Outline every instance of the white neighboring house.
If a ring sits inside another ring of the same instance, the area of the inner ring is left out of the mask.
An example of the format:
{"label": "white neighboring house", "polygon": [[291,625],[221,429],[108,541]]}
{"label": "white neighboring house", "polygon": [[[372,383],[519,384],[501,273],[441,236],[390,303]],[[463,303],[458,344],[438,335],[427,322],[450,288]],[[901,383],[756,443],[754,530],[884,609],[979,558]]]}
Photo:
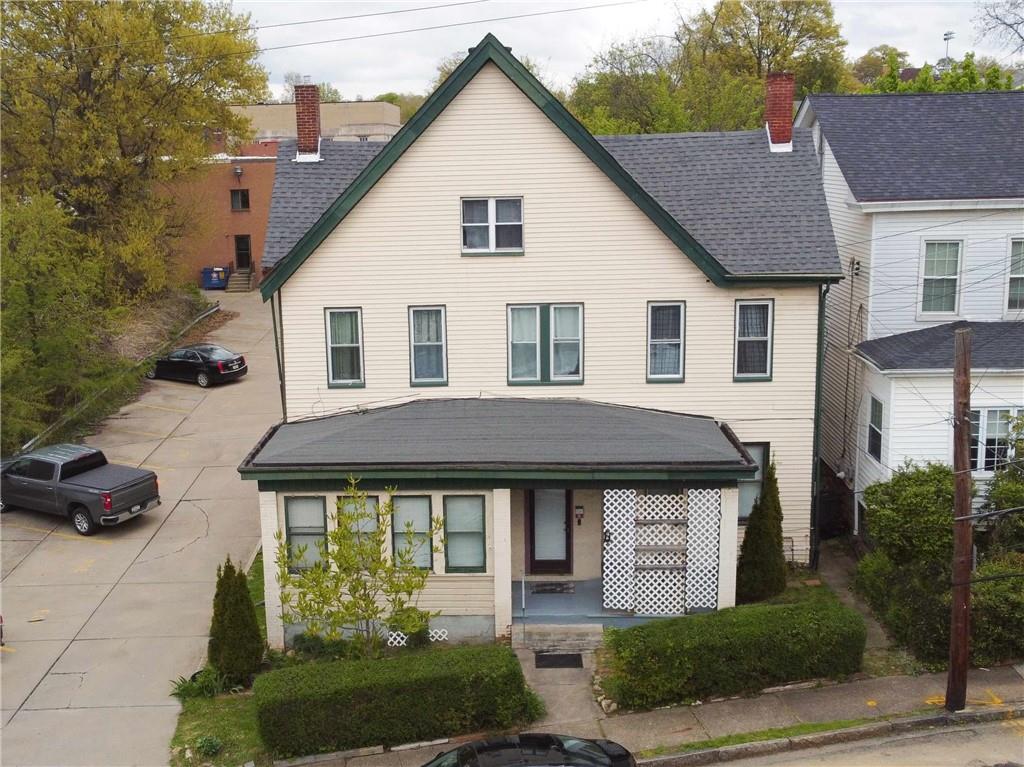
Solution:
{"label": "white neighboring house", "polygon": [[794,124],[812,130],[845,279],[830,292],[826,312],[825,360],[822,379],[821,458],[831,473],[831,487],[845,490],[847,520],[856,534],[862,531],[862,490],[907,460],[952,462],[952,328],[966,321],[974,330],[972,407],[976,410],[975,478],[985,480],[998,456],[1005,456],[1007,420],[1024,407],[1024,91],[955,94],[811,95],[803,101]]}
{"label": "white neighboring house", "polygon": [[[431,518],[444,520],[442,551],[421,561],[431,572],[419,606],[442,613],[432,623],[454,638],[506,638],[517,625],[574,623],[596,626],[732,606],[738,541],[768,460],[777,464],[787,556],[803,563],[812,555],[816,386],[824,294],[840,270],[809,131],[791,129],[792,76],[770,77],[768,98],[785,106],[769,129],[732,133],[594,137],[498,41],[489,34],[388,144],[320,142],[316,155],[299,157],[287,141],[279,151],[261,288],[272,309],[285,420],[258,443],[239,469],[244,478],[258,481],[265,554],[280,529],[290,542],[314,544],[325,532],[349,474],[379,500],[395,486],[396,522],[426,532]],[[284,639],[273,560],[266,561],[268,640],[278,646]]]}

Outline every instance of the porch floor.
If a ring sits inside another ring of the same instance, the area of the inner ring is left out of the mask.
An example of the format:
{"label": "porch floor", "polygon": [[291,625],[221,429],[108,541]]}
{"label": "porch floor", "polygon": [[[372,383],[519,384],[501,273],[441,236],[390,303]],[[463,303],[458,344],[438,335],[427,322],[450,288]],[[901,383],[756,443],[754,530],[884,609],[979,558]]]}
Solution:
{"label": "porch floor", "polygon": [[573,583],[573,593],[534,593],[534,589],[540,584],[556,583],[556,581],[525,581],[525,604],[523,598],[523,582],[517,579],[512,582],[513,623],[536,624],[599,624],[605,626],[627,627],[640,624],[662,616],[637,616],[626,612],[607,610],[603,606],[601,578],[566,582],[561,580],[557,583]]}

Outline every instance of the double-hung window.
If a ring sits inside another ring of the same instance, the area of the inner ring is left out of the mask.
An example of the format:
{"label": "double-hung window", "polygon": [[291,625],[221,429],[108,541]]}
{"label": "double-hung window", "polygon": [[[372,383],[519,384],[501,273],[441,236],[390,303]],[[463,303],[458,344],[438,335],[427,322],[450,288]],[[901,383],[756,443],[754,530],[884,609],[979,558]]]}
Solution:
{"label": "double-hung window", "polygon": [[231,207],[232,211],[248,211],[250,208],[249,193],[249,189],[232,189],[230,192]]}
{"label": "double-hung window", "polygon": [[955,314],[957,310],[958,289],[961,246],[961,241],[927,241],[925,245],[920,308],[921,313]]}
{"label": "double-hung window", "polygon": [[745,523],[751,514],[754,504],[762,492],[764,474],[769,458],[769,443],[745,443],[744,447],[757,464],[757,471],[751,478],[738,480],[738,516],[741,523]]}
{"label": "double-hung window", "polygon": [[325,543],[327,526],[326,499],[322,496],[294,496],[284,498],[286,541],[294,561],[295,569],[305,569],[318,565],[321,561],[321,546]]}
{"label": "double-hung window", "polygon": [[870,407],[869,420],[867,430],[867,453],[881,463],[882,445],[883,413],[883,404],[873,396],[870,396]]}
{"label": "double-hung window", "polygon": [[462,251],[469,254],[506,253],[521,253],[523,249],[523,221],[522,198],[473,198],[462,200]]}
{"label": "double-hung window", "polygon": [[351,515],[358,515],[351,522],[351,530],[357,537],[377,530],[378,522],[378,496],[367,495],[365,499],[365,508],[361,513],[356,502],[352,497],[344,497],[340,498],[341,511]]}
{"label": "double-hung window", "polygon": [[513,384],[542,383],[581,383],[583,379],[583,304],[534,304],[508,306],[508,381]]}
{"label": "double-hung window", "polygon": [[363,367],[361,313],[360,309],[327,309],[326,316],[328,349],[329,385],[342,386],[359,386],[363,384]]}
{"label": "double-hung window", "polygon": [[771,378],[773,317],[773,301],[769,300],[742,300],[736,302],[734,365],[734,378],[738,380],[766,380]]}
{"label": "double-hung window", "polygon": [[1015,314],[1024,311],[1024,239],[1011,239],[1011,247],[1009,277],[1007,300],[1007,312]]}
{"label": "double-hung window", "polygon": [[[397,554],[411,549],[411,561],[413,565],[422,569],[432,569],[433,548],[431,538],[431,496],[394,496],[393,501],[393,517],[392,521],[393,551]],[[411,530],[411,542],[409,535]]]}
{"label": "double-hung window", "polygon": [[996,408],[992,409],[970,411],[971,431],[970,465],[972,470],[978,471],[991,472],[1011,458],[1010,429],[1012,419],[1024,411],[1011,408]]}
{"label": "double-hung window", "polygon": [[410,307],[409,312],[410,332],[411,380],[414,385],[421,385],[425,384],[440,385],[447,383],[445,323],[445,309],[442,305],[434,307]]}
{"label": "double-hung window", "polygon": [[475,495],[448,495],[443,498],[446,572],[472,572],[481,573],[486,571],[485,510],[484,496]]}
{"label": "double-hung window", "polygon": [[648,335],[647,344],[648,350],[647,377],[649,381],[683,381],[684,324],[685,308],[683,302],[653,302],[648,304]]}

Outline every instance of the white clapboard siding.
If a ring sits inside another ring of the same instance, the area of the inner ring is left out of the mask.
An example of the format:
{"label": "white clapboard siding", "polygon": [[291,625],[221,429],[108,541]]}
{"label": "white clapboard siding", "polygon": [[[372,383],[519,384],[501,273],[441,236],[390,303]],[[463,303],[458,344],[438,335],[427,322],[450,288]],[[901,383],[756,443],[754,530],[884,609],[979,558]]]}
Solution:
{"label": "white clapboard siding", "polygon": [[[721,289],[713,286],[683,253],[493,65],[486,66],[281,289],[288,420],[410,396],[511,396],[576,397],[708,415],[728,421],[743,441],[769,441],[778,467],[786,533],[796,539],[796,557],[806,560],[809,521],[818,287]],[[506,304],[521,302],[581,302],[585,304],[584,386],[508,386],[506,382]],[[461,257],[460,252],[460,200],[463,196],[523,196],[525,257]],[[734,301],[741,298],[775,299],[773,381],[756,383],[732,382]],[[647,301],[686,300],[686,384],[646,384]],[[408,305],[446,305],[449,386],[421,390],[409,386]],[[366,388],[333,390],[327,387],[324,307],[363,307]]]}
{"label": "white clapboard siding", "polygon": [[[890,439],[892,435],[893,405],[892,380],[865,365],[864,370],[863,385],[860,392],[860,414],[857,424],[857,467],[855,479],[856,500],[861,500],[864,488],[873,483],[887,480],[891,475],[890,467],[896,466],[891,453]],[[880,461],[869,454],[867,432],[870,415],[870,400],[871,396],[880,401],[883,408],[883,422]]]}

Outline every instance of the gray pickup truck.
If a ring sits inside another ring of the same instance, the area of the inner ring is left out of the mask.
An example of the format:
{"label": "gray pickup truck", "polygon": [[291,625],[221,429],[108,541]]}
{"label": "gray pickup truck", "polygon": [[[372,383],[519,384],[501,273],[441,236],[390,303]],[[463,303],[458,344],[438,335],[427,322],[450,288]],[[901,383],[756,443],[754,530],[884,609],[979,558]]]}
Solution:
{"label": "gray pickup truck", "polygon": [[101,526],[117,525],[158,505],[160,501],[157,476],[152,471],[109,463],[102,451],[86,446],[58,444],[24,454],[4,464],[0,473],[0,505],[5,510],[14,507],[66,516],[80,535],[91,535]]}

